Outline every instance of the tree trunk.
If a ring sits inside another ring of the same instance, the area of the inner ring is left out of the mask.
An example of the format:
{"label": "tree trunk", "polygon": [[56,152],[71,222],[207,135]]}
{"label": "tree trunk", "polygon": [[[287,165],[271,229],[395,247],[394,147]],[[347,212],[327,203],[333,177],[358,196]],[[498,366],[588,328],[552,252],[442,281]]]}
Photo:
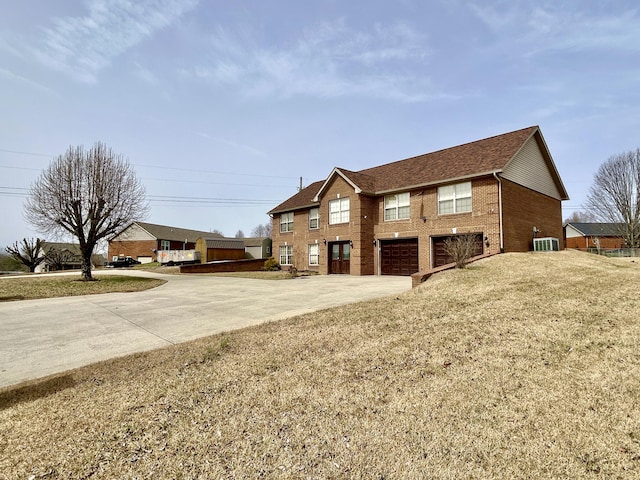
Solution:
{"label": "tree trunk", "polygon": [[81,251],[82,255],[81,275],[82,281],[93,281],[92,274],[92,270],[91,259],[93,251],[93,248],[87,250],[86,252],[84,249]]}

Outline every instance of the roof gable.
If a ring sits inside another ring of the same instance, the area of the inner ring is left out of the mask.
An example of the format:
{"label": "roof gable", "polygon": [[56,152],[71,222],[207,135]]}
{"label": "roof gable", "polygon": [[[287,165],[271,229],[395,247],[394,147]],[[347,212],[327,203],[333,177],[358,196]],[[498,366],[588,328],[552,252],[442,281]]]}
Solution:
{"label": "roof gable", "polygon": [[541,133],[538,129],[521,147],[513,157],[505,166],[501,176],[511,181],[548,196],[560,200],[568,200],[568,195],[549,152]]}

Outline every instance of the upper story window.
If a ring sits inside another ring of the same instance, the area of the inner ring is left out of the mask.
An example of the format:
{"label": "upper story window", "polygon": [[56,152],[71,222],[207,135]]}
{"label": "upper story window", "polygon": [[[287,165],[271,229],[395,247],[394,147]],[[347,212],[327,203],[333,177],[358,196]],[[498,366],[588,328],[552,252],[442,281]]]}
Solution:
{"label": "upper story window", "polygon": [[161,250],[170,250],[170,241],[168,240],[161,240]]}
{"label": "upper story window", "polygon": [[293,212],[287,212],[289,213],[285,213],[281,214],[280,219],[280,232],[289,232],[293,231],[293,226],[294,216]]}
{"label": "upper story window", "polygon": [[347,198],[341,198],[329,201],[329,224],[349,223],[349,214],[350,204],[348,196]]}
{"label": "upper story window", "polygon": [[311,208],[309,211],[309,229],[318,229],[319,227],[319,208]]}
{"label": "upper story window", "polygon": [[384,220],[386,221],[408,219],[410,215],[410,197],[409,192],[404,192],[406,193],[394,194],[385,196],[384,203]]}
{"label": "upper story window", "polygon": [[471,181],[457,184],[440,187],[438,189],[438,212],[440,215],[449,214],[471,212],[472,208],[472,196]]}

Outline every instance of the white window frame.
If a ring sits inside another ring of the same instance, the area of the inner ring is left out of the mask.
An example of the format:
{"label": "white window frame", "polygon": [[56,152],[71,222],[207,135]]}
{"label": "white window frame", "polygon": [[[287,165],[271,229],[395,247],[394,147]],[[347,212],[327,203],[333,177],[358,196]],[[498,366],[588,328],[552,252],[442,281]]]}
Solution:
{"label": "white window frame", "polygon": [[319,266],[319,245],[317,244],[309,244],[308,247],[308,262],[309,266]]}
{"label": "white window frame", "polygon": [[171,249],[171,242],[168,240],[161,240],[161,250],[165,251]]}
{"label": "white window frame", "polygon": [[405,192],[401,193],[388,195],[384,197],[384,221],[406,220],[410,218],[410,196],[409,192]]}
{"label": "white window frame", "polygon": [[470,181],[461,183],[439,187],[438,190],[438,214],[443,215],[463,213],[468,213],[472,211],[472,185]]}
{"label": "white window frame", "polygon": [[317,208],[311,208],[309,211],[309,229],[319,229],[319,208],[315,207]]}
{"label": "white window frame", "polygon": [[279,247],[279,263],[282,265],[293,265],[293,245],[284,245]]}
{"label": "white window frame", "polygon": [[294,212],[288,212],[280,215],[280,232],[283,233],[292,232],[293,230],[294,216]]}
{"label": "white window frame", "polygon": [[329,225],[338,224],[349,223],[350,201],[349,196],[344,198],[335,199],[329,201]]}

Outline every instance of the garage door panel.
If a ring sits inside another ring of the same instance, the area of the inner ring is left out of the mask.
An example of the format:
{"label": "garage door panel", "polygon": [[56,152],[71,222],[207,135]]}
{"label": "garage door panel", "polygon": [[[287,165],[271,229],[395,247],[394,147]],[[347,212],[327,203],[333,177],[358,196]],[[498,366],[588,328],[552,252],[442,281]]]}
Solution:
{"label": "garage door panel", "polygon": [[[445,247],[445,241],[450,238],[454,238],[456,236],[448,236],[444,237],[435,237],[432,239],[433,249],[433,267],[437,267],[452,263],[452,259],[448,254]],[[474,255],[480,255],[484,252],[483,235],[479,233],[480,234],[475,234],[475,251]]]}
{"label": "garage door panel", "polygon": [[384,275],[396,275],[407,276],[419,271],[418,254],[418,239],[397,239],[399,240],[385,241],[381,242],[381,273]]}

